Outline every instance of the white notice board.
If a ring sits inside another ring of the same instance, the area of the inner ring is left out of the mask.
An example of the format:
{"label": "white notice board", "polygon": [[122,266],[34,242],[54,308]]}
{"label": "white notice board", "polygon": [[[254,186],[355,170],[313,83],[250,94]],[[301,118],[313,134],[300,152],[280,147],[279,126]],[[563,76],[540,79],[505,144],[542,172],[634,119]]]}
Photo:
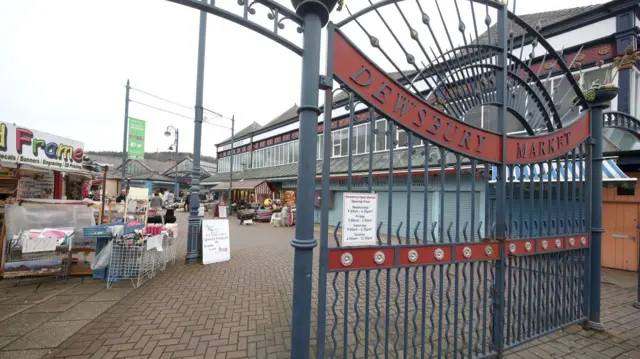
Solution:
{"label": "white notice board", "polygon": [[211,220],[202,220],[202,236],[203,264],[210,264],[230,260],[230,240],[229,221],[225,219],[215,219]]}
{"label": "white notice board", "polygon": [[377,244],[376,237],[376,231],[378,200],[377,194],[369,193],[343,193],[342,237],[342,246],[346,247],[353,246],[373,246]]}
{"label": "white notice board", "polygon": [[225,206],[218,206],[219,213],[219,217],[222,218],[227,218],[227,207]]}

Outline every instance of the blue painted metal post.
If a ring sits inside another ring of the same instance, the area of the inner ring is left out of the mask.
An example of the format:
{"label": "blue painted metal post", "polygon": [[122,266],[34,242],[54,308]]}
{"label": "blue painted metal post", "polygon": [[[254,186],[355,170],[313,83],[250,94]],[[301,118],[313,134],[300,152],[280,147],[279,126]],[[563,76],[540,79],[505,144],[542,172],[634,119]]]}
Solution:
{"label": "blue painted metal post", "polygon": [[178,175],[179,150],[178,148],[179,144],[179,131],[177,127],[175,130],[175,151],[176,157],[175,168],[174,189],[174,198],[178,198],[179,194]]}
{"label": "blue painted metal post", "polygon": [[[206,32],[207,12],[201,11],[200,16],[199,39],[197,70],[197,79],[196,98],[194,128],[194,144],[191,177],[190,198],[190,212],[188,220],[189,232],[188,230],[187,252],[185,260],[189,264],[200,263],[200,250],[198,245],[201,227],[201,220],[198,214],[200,205],[199,201],[200,183],[200,163],[201,141],[201,134],[203,118],[203,96]],[[203,0],[202,3],[207,3],[207,0]]]}
{"label": "blue painted metal post", "polygon": [[291,359],[308,359],[310,352],[310,332],[313,258],[313,250],[317,244],[314,238],[314,198],[316,179],[316,160],[317,126],[318,116],[321,112],[318,106],[318,100],[320,80],[320,63],[321,29],[328,21],[330,10],[320,0],[308,0],[304,1],[293,1],[294,5],[298,4],[296,11],[304,20],[304,29],[301,86],[301,104],[298,111],[300,127],[298,177],[297,212],[295,236],[291,243],[295,250],[294,257],[293,302],[292,315]]}
{"label": "blue painted metal post", "polygon": [[233,115],[231,119],[231,142],[230,169],[228,195],[227,199],[228,211],[227,211],[229,218],[232,214],[232,204],[231,197],[232,193],[233,173],[233,164],[234,150],[233,146],[235,133],[235,116]]}
{"label": "blue painted metal post", "polygon": [[602,234],[604,230],[602,227],[602,182],[603,138],[602,129],[604,117],[603,110],[609,107],[609,102],[605,103],[597,103],[591,105],[592,116],[591,117],[591,133],[593,141],[592,152],[591,181],[592,190],[591,197],[591,232],[590,261],[589,265],[590,271],[589,279],[590,283],[588,323],[588,328],[594,330],[605,331],[600,319],[601,297],[601,268],[602,246]]}
{"label": "blue painted metal post", "polygon": [[507,234],[506,221],[506,182],[507,136],[507,114],[508,94],[507,87],[508,81],[507,74],[508,66],[507,62],[508,48],[507,42],[508,38],[507,26],[508,22],[508,9],[506,3],[498,11],[497,25],[498,29],[498,46],[502,49],[498,56],[498,65],[501,70],[497,72],[497,98],[501,105],[498,110],[498,132],[502,134],[502,162],[498,167],[496,209],[496,239],[501,242],[500,251],[500,258],[495,264],[495,280],[493,284],[494,288],[492,297],[494,307],[493,314],[492,347],[501,358],[504,350],[504,317],[505,305],[504,301],[505,291],[506,258],[504,242]]}
{"label": "blue painted metal post", "polygon": [[121,180],[121,193],[126,193],[126,175],[127,153],[127,144],[128,126],[128,122],[129,104],[130,100],[129,96],[130,92],[130,82],[131,81],[127,80],[126,88],[125,107],[123,137],[122,161],[121,168],[122,177]]}

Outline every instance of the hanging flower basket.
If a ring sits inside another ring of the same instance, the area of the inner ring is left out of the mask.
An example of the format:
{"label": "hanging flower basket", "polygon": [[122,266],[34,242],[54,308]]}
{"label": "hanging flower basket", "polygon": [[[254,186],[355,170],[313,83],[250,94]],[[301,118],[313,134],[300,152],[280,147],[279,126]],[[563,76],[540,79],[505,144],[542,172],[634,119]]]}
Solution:
{"label": "hanging flower basket", "polygon": [[[607,102],[613,100],[617,96],[619,92],[619,88],[613,84],[609,83],[608,84],[600,85],[592,87],[584,91],[584,95],[586,100],[588,104],[594,103],[598,103]],[[577,97],[573,99],[573,104],[578,103],[580,99]],[[586,105],[585,103],[580,105]]]}

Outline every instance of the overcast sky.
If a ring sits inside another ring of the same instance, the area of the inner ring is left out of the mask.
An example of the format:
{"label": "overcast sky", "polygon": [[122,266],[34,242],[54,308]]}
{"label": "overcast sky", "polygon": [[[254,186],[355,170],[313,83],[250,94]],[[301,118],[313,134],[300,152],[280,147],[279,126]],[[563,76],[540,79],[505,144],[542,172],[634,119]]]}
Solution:
{"label": "overcast sky", "polygon": [[[86,150],[121,150],[124,112],[125,82],[130,78],[132,87],[163,97],[187,107],[174,106],[132,90],[131,99],[179,113],[192,118],[195,93],[199,16],[196,10],[162,0],[64,0],[60,1],[40,0],[0,0],[0,114],[5,121],[84,142]],[[204,106],[229,117],[235,114],[237,131],[254,121],[265,124],[299,101],[300,75],[300,58],[292,52],[249,30],[209,14],[207,29]],[[157,111],[132,102],[129,115],[147,121],[146,151],[166,150],[172,141],[163,136],[166,127],[173,124],[181,132],[180,151],[193,152],[193,120]],[[516,12],[522,14],[602,3],[596,0],[538,0],[534,1],[518,1]],[[204,124],[203,129],[202,154],[215,155],[215,144],[230,136],[230,130]],[[299,44],[301,39],[290,22],[285,22],[284,36]],[[217,0],[226,10],[241,11],[236,0]],[[255,18],[262,24],[269,26],[265,9],[257,5]],[[440,6],[452,7],[453,0],[440,0]],[[364,4],[365,0],[347,0],[347,5]],[[339,20],[347,15],[343,12],[334,14],[333,21]],[[426,7],[432,6],[433,0],[421,0]],[[220,125],[229,126],[229,121],[217,120]]]}

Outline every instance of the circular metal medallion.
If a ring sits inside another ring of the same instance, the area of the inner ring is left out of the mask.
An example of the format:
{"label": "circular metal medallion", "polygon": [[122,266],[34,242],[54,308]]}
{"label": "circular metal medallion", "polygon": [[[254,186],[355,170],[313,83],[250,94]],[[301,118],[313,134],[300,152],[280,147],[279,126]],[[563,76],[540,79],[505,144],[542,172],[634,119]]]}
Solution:
{"label": "circular metal medallion", "polygon": [[586,241],[586,237],[582,237],[581,236],[580,241],[582,244],[582,245],[586,245],[587,239]]}
{"label": "circular metal medallion", "polygon": [[493,252],[493,250],[491,246],[487,246],[485,249],[485,255],[488,257],[492,256]]}
{"label": "circular metal medallion", "polygon": [[341,255],[341,264],[346,267],[350,266],[353,262],[353,256],[351,253],[347,252],[346,252]]}
{"label": "circular metal medallion", "polygon": [[527,241],[525,244],[525,249],[528,253],[529,252],[532,250],[532,245],[531,243]]}
{"label": "circular metal medallion", "polygon": [[444,251],[442,249],[438,248],[434,251],[434,253],[435,259],[439,261],[443,260],[444,258]]}
{"label": "circular metal medallion", "polygon": [[556,249],[557,248],[561,248],[562,242],[560,239],[556,239],[555,242]]}
{"label": "circular metal medallion", "polygon": [[573,237],[569,238],[569,243],[571,247],[574,247],[575,245],[575,239],[576,238]]}
{"label": "circular metal medallion", "polygon": [[548,247],[548,242],[547,240],[543,240],[542,243],[542,247],[543,249],[547,249]]}
{"label": "circular metal medallion", "polygon": [[463,256],[466,258],[470,258],[472,254],[472,251],[470,247],[464,247],[463,250]]}
{"label": "circular metal medallion", "polygon": [[381,251],[376,251],[374,255],[374,262],[379,265],[384,263],[385,261],[385,254]]}
{"label": "circular metal medallion", "polygon": [[417,261],[419,256],[417,251],[412,249],[408,253],[408,260],[413,263]]}
{"label": "circular metal medallion", "polygon": [[509,243],[509,251],[511,254],[515,254],[516,252],[516,247],[515,243],[511,243],[510,245]]}

